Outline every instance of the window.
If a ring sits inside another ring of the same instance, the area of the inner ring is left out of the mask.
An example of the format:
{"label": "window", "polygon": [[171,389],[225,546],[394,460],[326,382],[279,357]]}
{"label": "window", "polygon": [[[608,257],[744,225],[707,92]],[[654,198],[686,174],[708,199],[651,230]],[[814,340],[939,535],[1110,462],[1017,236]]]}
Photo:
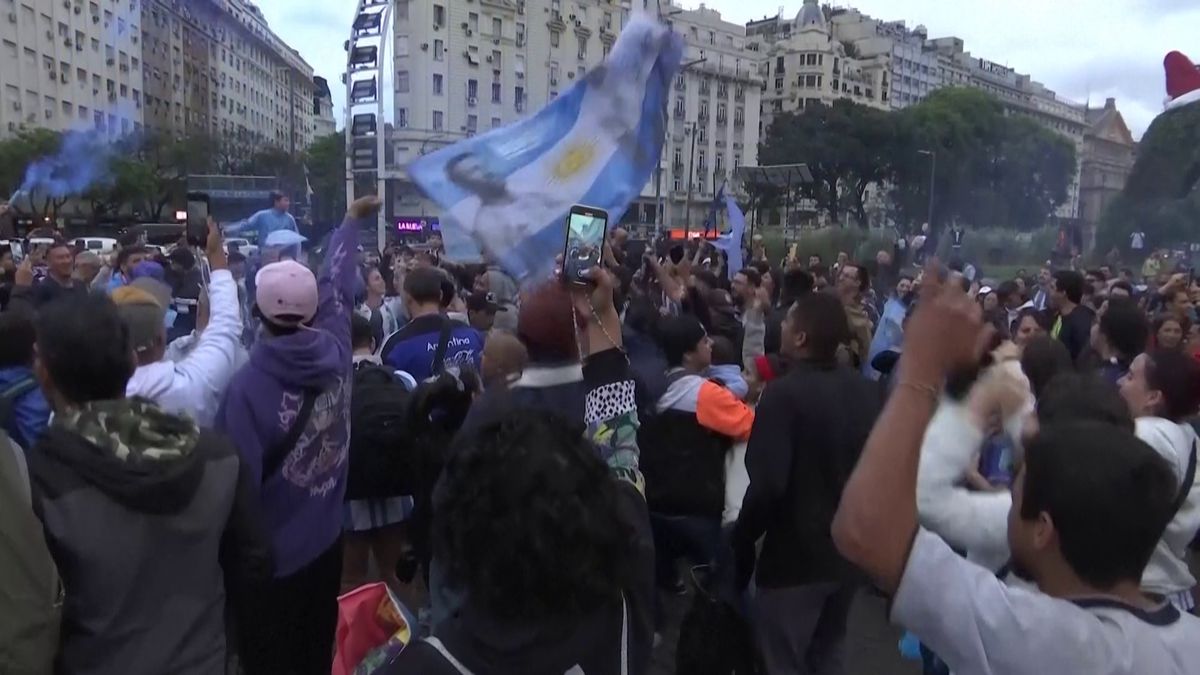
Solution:
{"label": "window", "polygon": [[446,15],[444,6],[435,4],[433,7],[434,21],[434,25],[439,27],[445,24],[445,19]]}
{"label": "window", "polygon": [[559,68],[558,63],[553,61],[549,63],[549,68],[550,84],[553,86],[558,84]]}
{"label": "window", "polygon": [[525,39],[525,24],[521,23],[517,23],[516,28],[516,46],[523,46]]}
{"label": "window", "polygon": [[502,18],[498,17],[494,17],[492,20],[492,35],[495,37],[502,37],[503,33],[503,22]]}
{"label": "window", "polygon": [[501,71],[502,57],[500,50],[493,50],[491,53],[491,57],[490,61],[494,70]]}
{"label": "window", "polygon": [[524,103],[524,89],[521,85],[514,88],[514,99],[515,109],[519,112],[523,109]]}
{"label": "window", "polygon": [[683,98],[677,98],[676,100],[674,116],[681,119],[685,116],[686,109],[685,106],[685,102]]}
{"label": "window", "polygon": [[397,127],[403,128],[408,126],[407,113],[407,108],[398,108],[397,111]]}
{"label": "window", "polygon": [[740,167],[741,156],[738,152],[733,155],[733,167],[735,170]]}
{"label": "window", "polygon": [[813,88],[818,86],[818,77],[814,75],[805,75],[805,86],[808,88]]}
{"label": "window", "polygon": [[710,31],[708,32],[708,36],[709,44],[711,45],[715,45],[715,33],[714,31]]}
{"label": "window", "polygon": [[739,127],[744,125],[744,108],[739,106],[735,110],[734,124]]}
{"label": "window", "polygon": [[709,110],[707,101],[701,101],[699,107],[699,119],[703,120],[708,118]]}
{"label": "window", "polygon": [[784,58],[786,58],[782,56],[778,56],[776,60],[776,67],[775,65],[776,72],[782,72],[784,69]]}
{"label": "window", "polygon": [[472,100],[476,99],[478,92],[478,81],[474,79],[469,79],[467,85],[467,94],[468,98]]}
{"label": "window", "polygon": [[410,89],[409,78],[409,73],[405,70],[396,72],[395,90],[399,93],[408,93]]}
{"label": "window", "polygon": [[719,103],[717,107],[717,119],[718,123],[725,123],[727,116],[727,109],[725,103]]}
{"label": "window", "polygon": [[435,131],[439,131],[443,130],[444,124],[444,112],[435,110],[432,114],[432,126]]}
{"label": "window", "polygon": [[587,58],[587,39],[581,36],[578,39],[578,59],[583,60]]}
{"label": "window", "polygon": [[683,162],[682,161],[682,149],[677,147],[674,150],[673,162],[672,165],[677,172],[682,169]]}
{"label": "window", "polygon": [[434,53],[433,57],[435,61],[444,61],[444,41],[440,39],[436,39],[433,41],[434,49]]}
{"label": "window", "polygon": [[560,39],[558,31],[550,31],[550,43],[552,47],[558,47]]}
{"label": "window", "polygon": [[612,30],[612,12],[605,12],[603,15],[603,21],[602,25],[605,30]]}
{"label": "window", "polygon": [[399,36],[396,41],[395,45],[396,53],[395,55],[399,57],[404,57],[409,55],[409,44],[407,36]]}
{"label": "window", "polygon": [[477,115],[472,114],[467,116],[467,132],[470,134],[476,133],[478,125],[478,120]]}
{"label": "window", "polygon": [[434,95],[443,95],[443,83],[444,85],[443,75],[439,74],[433,74],[433,91]]}
{"label": "window", "polygon": [[781,77],[777,77],[775,80],[775,90],[782,90],[784,85],[784,79]]}
{"label": "window", "polygon": [[501,117],[492,117],[490,123],[490,127],[494,129],[501,126]]}
{"label": "window", "polygon": [[468,30],[473,33],[478,31],[479,15],[473,12],[469,13],[468,20]]}
{"label": "window", "polygon": [[494,103],[501,103],[501,83],[498,81],[494,81],[491,86],[491,101]]}
{"label": "window", "polygon": [[818,64],[817,54],[813,53],[808,53],[810,54],[806,54],[806,65],[810,66],[814,66]]}

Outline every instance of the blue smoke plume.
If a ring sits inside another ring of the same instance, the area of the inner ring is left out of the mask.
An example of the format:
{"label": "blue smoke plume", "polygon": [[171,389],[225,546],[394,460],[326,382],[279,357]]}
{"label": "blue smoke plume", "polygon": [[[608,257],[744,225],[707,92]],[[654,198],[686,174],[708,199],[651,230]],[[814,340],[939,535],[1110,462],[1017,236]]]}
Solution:
{"label": "blue smoke plume", "polygon": [[27,167],[21,191],[31,194],[43,194],[57,199],[78,195],[97,184],[106,184],[112,180],[107,171],[112,148],[102,135],[94,131],[70,131],[64,133],[59,151],[54,155],[37,159]]}

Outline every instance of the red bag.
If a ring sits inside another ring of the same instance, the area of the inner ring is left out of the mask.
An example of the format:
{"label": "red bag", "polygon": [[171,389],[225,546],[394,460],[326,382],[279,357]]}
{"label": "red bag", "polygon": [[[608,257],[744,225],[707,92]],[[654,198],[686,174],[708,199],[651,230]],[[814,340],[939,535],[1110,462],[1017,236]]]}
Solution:
{"label": "red bag", "polygon": [[413,639],[416,623],[414,618],[381,581],[359,587],[338,598],[338,621],[336,631],[336,652],[331,675],[368,675],[376,669],[392,660]]}

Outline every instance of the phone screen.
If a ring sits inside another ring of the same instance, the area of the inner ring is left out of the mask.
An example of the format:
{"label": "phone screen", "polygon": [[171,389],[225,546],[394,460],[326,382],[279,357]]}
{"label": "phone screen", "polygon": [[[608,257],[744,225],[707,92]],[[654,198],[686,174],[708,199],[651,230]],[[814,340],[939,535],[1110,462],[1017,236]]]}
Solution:
{"label": "phone screen", "polygon": [[564,252],[564,277],[570,282],[580,284],[586,283],[592,266],[600,264],[607,227],[607,214],[604,210],[575,205],[567,216],[567,234]]}
{"label": "phone screen", "polygon": [[207,222],[210,212],[209,198],[207,194],[196,192],[188,192],[186,211],[187,215],[186,226],[186,236],[189,244],[203,248],[207,240],[208,227]]}

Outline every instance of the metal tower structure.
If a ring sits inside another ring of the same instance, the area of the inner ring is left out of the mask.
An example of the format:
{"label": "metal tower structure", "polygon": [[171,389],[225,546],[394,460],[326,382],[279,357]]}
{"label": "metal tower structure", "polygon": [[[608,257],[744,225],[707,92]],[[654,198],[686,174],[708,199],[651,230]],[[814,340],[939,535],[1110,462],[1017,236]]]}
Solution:
{"label": "metal tower structure", "polygon": [[[377,183],[377,193],[381,199],[386,199],[386,173],[385,160],[386,128],[384,112],[385,77],[391,67],[390,57],[385,56],[391,52],[391,0],[359,0],[349,39],[346,43],[347,65],[342,81],[346,88],[345,123],[346,145],[346,196],[348,205],[356,198],[355,190],[356,176],[374,173]],[[386,206],[379,210],[377,228],[378,249],[382,252],[386,244]]]}

